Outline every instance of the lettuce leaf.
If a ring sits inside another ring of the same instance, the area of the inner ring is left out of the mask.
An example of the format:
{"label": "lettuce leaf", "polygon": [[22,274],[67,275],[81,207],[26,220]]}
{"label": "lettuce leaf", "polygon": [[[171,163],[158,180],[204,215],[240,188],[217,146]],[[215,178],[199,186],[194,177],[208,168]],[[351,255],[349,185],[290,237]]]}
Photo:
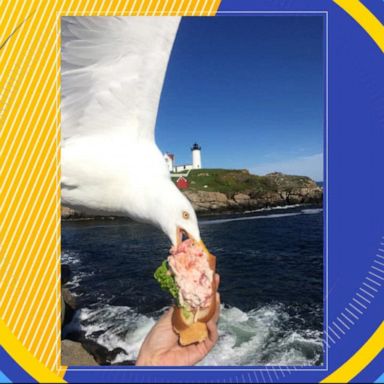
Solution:
{"label": "lettuce leaf", "polygon": [[154,274],[155,279],[157,280],[160,285],[161,288],[169,293],[176,301],[178,305],[179,290],[176,284],[174,277],[169,271],[167,267],[167,262],[168,261],[164,260],[160,267],[158,267]]}

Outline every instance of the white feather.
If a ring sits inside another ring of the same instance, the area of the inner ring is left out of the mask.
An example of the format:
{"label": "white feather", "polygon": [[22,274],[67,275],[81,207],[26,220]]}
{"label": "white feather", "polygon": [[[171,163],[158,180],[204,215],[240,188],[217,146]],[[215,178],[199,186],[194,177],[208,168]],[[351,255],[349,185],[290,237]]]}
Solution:
{"label": "white feather", "polygon": [[[149,221],[161,227],[175,243],[175,226],[181,227],[199,239],[196,216],[190,204],[172,183],[162,155],[154,141],[154,130],[160,96],[168,62],[180,19],[175,17],[62,17],[62,200],[64,204],[89,211],[108,212],[130,216],[136,219]],[[191,218],[190,223],[180,220],[183,210],[189,211]]]}

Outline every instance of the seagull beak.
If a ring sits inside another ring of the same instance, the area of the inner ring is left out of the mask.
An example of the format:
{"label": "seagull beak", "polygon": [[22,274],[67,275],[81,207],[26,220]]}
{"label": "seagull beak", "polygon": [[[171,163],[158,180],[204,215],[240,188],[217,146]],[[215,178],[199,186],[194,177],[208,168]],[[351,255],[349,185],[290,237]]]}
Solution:
{"label": "seagull beak", "polygon": [[186,238],[194,240],[197,244],[201,246],[208,255],[210,253],[202,240],[200,240],[196,242],[196,240],[192,235],[182,228],[181,227],[177,227],[176,232],[176,247],[178,247],[183,241]]}
{"label": "seagull beak", "polygon": [[187,231],[180,227],[177,227],[176,232],[176,245],[177,247],[182,243],[185,238],[188,238],[194,240],[194,239]]}

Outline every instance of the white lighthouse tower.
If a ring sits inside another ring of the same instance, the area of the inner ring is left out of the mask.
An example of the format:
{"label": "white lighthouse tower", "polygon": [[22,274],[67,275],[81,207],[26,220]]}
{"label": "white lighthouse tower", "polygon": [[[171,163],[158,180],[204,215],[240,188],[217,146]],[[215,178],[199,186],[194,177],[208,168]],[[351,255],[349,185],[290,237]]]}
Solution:
{"label": "white lighthouse tower", "polygon": [[201,148],[196,142],[191,149],[192,153],[192,165],[193,169],[199,169],[202,167],[201,160]]}

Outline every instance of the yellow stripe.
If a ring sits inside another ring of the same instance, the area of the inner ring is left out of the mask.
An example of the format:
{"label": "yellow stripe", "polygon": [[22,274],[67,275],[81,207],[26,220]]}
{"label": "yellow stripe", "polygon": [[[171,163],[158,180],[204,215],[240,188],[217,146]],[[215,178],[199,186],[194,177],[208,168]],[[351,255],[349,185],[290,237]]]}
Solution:
{"label": "yellow stripe", "polygon": [[347,361],[334,372],[323,380],[322,383],[347,383],[360,373],[366,366],[372,362],[375,358],[384,348],[384,321],[381,324],[364,345]]}
{"label": "yellow stripe", "polygon": [[367,32],[376,43],[383,52],[384,54],[384,25],[377,19],[373,13],[363,5],[360,1],[356,0],[334,0],[334,2],[340,6],[344,10]]}
{"label": "yellow stripe", "polygon": [[67,382],[61,378],[63,377],[53,373],[37,360],[9,330],[0,318],[0,342],[2,346],[15,361],[19,365],[35,379],[39,382],[44,383],[64,383]]}

